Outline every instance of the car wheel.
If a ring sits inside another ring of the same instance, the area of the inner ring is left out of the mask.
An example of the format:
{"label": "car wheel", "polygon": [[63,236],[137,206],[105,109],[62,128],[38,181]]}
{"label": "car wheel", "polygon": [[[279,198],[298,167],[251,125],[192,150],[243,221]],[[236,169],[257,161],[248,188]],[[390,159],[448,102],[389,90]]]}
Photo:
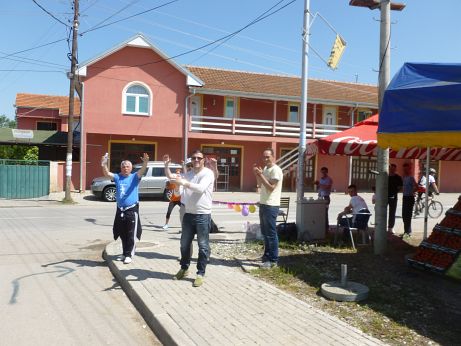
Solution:
{"label": "car wheel", "polygon": [[110,186],[108,187],[107,187],[103,190],[103,194],[102,195],[104,200],[108,202],[114,202],[116,199],[116,189],[114,186]]}

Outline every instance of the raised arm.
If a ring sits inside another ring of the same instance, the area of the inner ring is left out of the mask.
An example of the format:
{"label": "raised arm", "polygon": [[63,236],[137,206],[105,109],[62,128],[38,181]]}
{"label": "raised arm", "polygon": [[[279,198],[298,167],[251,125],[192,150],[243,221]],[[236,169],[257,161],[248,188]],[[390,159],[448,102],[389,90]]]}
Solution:
{"label": "raised arm", "polygon": [[[165,176],[170,180],[172,180],[174,177],[171,172],[169,166],[171,160],[168,154],[165,154],[163,157],[163,159],[165,167],[164,166]],[[183,167],[185,167],[184,165]],[[185,170],[184,171],[185,173]]]}
{"label": "raised arm", "polygon": [[219,172],[217,166],[217,160],[214,158],[207,159],[207,164],[208,168],[212,170],[215,178],[215,180],[217,180],[219,176]]}
{"label": "raised arm", "polygon": [[108,158],[105,154],[101,159],[101,163],[103,175],[108,178],[111,179],[114,177],[114,174],[110,172],[107,166]]}
{"label": "raised arm", "polygon": [[143,162],[141,169],[138,170],[137,174],[139,179],[143,178],[142,177],[145,173],[147,169],[147,165],[149,161],[149,155],[146,153],[144,153],[142,158],[141,159]]}

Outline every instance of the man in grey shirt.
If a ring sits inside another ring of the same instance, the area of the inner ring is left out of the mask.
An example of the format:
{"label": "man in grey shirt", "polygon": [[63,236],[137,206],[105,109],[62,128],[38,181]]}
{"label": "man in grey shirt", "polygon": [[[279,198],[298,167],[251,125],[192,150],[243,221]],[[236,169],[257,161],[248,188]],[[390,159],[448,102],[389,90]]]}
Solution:
{"label": "man in grey shirt", "polygon": [[187,276],[191,257],[191,245],[196,233],[199,250],[197,265],[197,275],[193,285],[195,287],[200,287],[203,283],[209,250],[209,234],[211,226],[212,195],[215,177],[213,171],[205,167],[205,159],[204,155],[200,150],[196,150],[191,154],[192,170],[185,173],[183,177],[173,177],[168,167],[170,160],[168,154],[163,157],[165,165],[167,176],[170,180],[174,178],[176,184],[183,186],[181,201],[184,205],[185,210],[185,214],[182,221],[182,228],[180,245],[181,255],[181,268],[173,279],[179,280]]}

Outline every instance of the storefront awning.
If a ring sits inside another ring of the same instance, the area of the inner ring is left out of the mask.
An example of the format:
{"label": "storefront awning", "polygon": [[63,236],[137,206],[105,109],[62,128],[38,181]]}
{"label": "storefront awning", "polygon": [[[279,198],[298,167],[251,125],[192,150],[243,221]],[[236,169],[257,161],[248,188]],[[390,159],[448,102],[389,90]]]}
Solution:
{"label": "storefront awning", "polygon": [[34,130],[21,130],[6,128],[0,128],[0,144],[7,144],[12,145],[16,144],[29,145],[58,145],[63,146],[67,145],[67,132],[56,131]]}

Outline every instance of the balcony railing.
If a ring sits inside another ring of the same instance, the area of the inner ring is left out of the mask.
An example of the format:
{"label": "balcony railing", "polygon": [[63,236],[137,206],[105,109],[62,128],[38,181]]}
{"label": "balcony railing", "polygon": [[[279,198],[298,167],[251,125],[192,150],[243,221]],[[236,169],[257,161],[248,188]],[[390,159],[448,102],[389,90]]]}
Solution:
{"label": "balcony railing", "polygon": [[[252,119],[230,118],[203,116],[190,116],[189,128],[191,132],[200,132],[223,133],[241,135],[267,136],[288,137],[299,137],[300,129],[300,123]],[[310,138],[321,138],[347,129],[350,126],[338,125],[331,125],[307,123],[306,130],[306,136]]]}

